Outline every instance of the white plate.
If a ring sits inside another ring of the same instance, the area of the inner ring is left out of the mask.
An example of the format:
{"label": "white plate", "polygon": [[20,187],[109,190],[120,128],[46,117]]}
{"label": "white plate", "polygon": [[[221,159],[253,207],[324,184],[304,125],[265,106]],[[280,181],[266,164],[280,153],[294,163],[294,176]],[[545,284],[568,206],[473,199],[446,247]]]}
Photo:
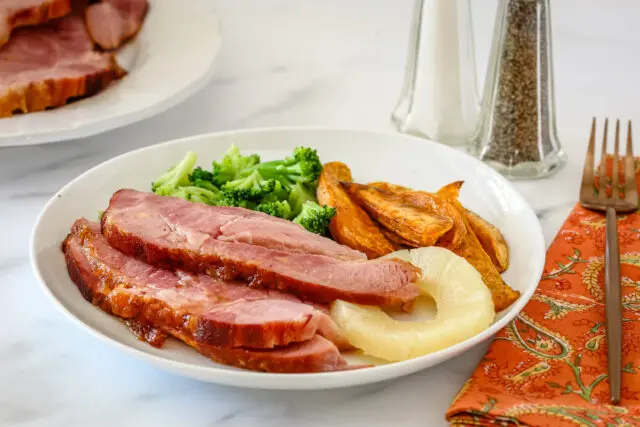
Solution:
{"label": "white plate", "polygon": [[221,37],[218,19],[206,2],[198,0],[181,1],[169,0],[149,0],[150,8],[142,28],[136,39],[121,50],[118,55],[119,61],[129,72],[127,76],[94,96],[52,110],[15,116],[0,119],[0,147],[53,142],[88,136],[127,125],[159,113],[179,103],[198,90],[213,76],[215,60],[221,47]]}
{"label": "white plate", "polygon": [[[222,384],[258,388],[281,389],[316,389],[341,387],[376,382],[409,374],[435,365],[459,354],[490,337],[515,317],[532,295],[541,276],[545,255],[545,248],[539,223],[533,211],[507,180],[485,165],[463,153],[442,145],[394,133],[316,128],[277,128],[226,132],[186,138],[141,149],[119,156],[86,172],[61,189],[46,205],[34,228],[31,245],[31,254],[33,267],[45,290],[59,308],[91,333],[132,354],[170,371],[198,379]],[[433,354],[410,360],[367,369],[319,374],[271,374],[247,371],[213,363],[187,346],[175,341],[169,341],[164,349],[157,349],[136,339],[121,322],[85,301],[68,276],[60,246],[74,220],[82,216],[96,220],[98,208],[104,210],[112,193],[123,187],[148,190],[151,182],[190,150],[198,152],[200,165],[208,167],[213,159],[219,159],[233,142],[246,153],[259,153],[264,160],[281,158],[300,145],[317,148],[323,162],[339,160],[351,166],[355,181],[364,182],[382,180],[426,190],[434,190],[454,180],[466,180],[461,195],[461,202],[502,229],[511,249],[511,266],[504,276],[509,284],[523,293],[520,299],[501,313],[489,329],[461,343]]]}

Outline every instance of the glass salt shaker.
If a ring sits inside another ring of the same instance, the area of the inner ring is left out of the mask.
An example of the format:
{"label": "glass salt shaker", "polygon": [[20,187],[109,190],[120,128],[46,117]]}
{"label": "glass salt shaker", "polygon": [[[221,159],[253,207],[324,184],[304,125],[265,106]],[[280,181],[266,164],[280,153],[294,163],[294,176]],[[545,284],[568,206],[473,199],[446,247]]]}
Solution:
{"label": "glass salt shaker", "polygon": [[392,115],[392,119],[399,131],[451,145],[467,144],[474,132],[479,108],[470,4],[470,0],[416,0],[415,4],[403,86],[400,99]]}
{"label": "glass salt shaker", "polygon": [[549,0],[499,0],[498,11],[494,30],[493,41],[478,126],[471,145],[471,153],[509,178],[515,179],[542,178],[555,172],[566,162],[566,156],[557,137],[556,128],[551,35]]}

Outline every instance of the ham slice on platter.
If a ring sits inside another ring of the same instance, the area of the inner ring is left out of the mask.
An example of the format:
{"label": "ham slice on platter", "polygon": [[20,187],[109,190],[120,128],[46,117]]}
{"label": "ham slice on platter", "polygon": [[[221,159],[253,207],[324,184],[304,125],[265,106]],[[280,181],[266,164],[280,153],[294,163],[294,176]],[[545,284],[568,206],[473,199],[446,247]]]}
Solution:
{"label": "ham slice on platter", "polygon": [[0,46],[6,44],[10,39],[13,30],[19,27],[37,25],[69,14],[72,10],[71,0],[3,0],[0,4]]}
{"label": "ham slice on platter", "polygon": [[0,50],[0,117],[7,117],[17,113],[25,113],[39,111],[64,105],[70,100],[95,94],[125,73],[117,64],[113,54],[95,51],[82,18],[78,16],[69,16],[34,27],[20,28],[14,31],[9,41]]}
{"label": "ham slice on platter", "polygon": [[147,0],[105,0],[88,6],[85,12],[86,25],[92,40],[103,49],[108,50],[117,49],[127,40],[137,34],[141,27],[148,9],[148,4]]}

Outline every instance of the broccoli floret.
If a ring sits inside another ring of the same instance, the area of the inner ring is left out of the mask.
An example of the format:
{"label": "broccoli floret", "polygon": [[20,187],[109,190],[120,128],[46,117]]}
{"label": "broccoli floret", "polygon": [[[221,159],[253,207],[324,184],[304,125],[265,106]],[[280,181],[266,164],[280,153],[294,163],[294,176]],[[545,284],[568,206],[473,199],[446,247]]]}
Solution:
{"label": "broccoli floret", "polygon": [[292,211],[290,206],[287,201],[276,201],[270,202],[262,203],[256,206],[255,210],[274,216],[281,218],[288,219],[292,217]]}
{"label": "broccoli floret", "polygon": [[314,191],[310,189],[304,184],[297,183],[292,186],[289,194],[288,201],[291,207],[292,211],[292,215],[295,217],[301,212],[302,206],[306,201],[318,202]]}
{"label": "broccoli floret", "polygon": [[280,182],[276,180],[273,180],[275,184],[274,189],[271,193],[267,194],[262,198],[260,202],[263,203],[273,202],[280,201],[285,201],[288,199],[289,195],[288,191],[284,188]]}
{"label": "broccoli floret", "polygon": [[219,190],[212,182],[196,178],[192,183],[193,186],[198,187],[212,191],[217,193]]}
{"label": "broccoli floret", "polygon": [[243,172],[252,167],[260,163],[260,158],[256,153],[248,156],[243,156],[235,145],[232,145],[220,162],[214,161],[213,164],[212,181],[215,185],[220,186],[230,181],[236,180],[241,177]]}
{"label": "broccoli floret", "polygon": [[328,234],[328,229],[331,219],[336,215],[336,209],[325,205],[321,206],[315,202],[311,201],[306,201],[302,206],[301,213],[292,220],[294,222],[299,224],[309,231],[318,234],[325,236]]}
{"label": "broccoli floret", "polygon": [[255,210],[257,203],[248,200],[234,199],[230,197],[227,197],[223,195],[217,204],[219,206],[239,207],[252,210]]}
{"label": "broccoli floret", "polygon": [[189,201],[211,205],[215,205],[219,204],[221,197],[220,191],[213,187],[213,189],[209,189],[193,186],[184,186],[176,189],[171,194],[164,194],[168,196],[181,198]]}
{"label": "broccoli floret", "polygon": [[282,160],[276,160],[268,162],[260,163],[244,171],[243,176],[258,170],[265,179],[275,179],[279,181],[286,190],[290,190],[297,183],[302,183],[314,185],[319,177],[323,167],[317,154],[316,150],[306,147],[297,147],[294,151],[292,156]]}
{"label": "broccoli floret", "polygon": [[235,206],[260,211],[279,218],[290,219],[312,232],[323,235],[327,235],[329,222],[335,214],[335,208],[318,205],[314,189],[323,167],[315,149],[300,146],[294,150],[293,155],[282,160],[261,163],[258,155],[243,156],[237,147],[232,145],[220,162],[214,161],[212,172],[201,168],[195,168],[196,154],[189,151],[183,160],[152,183],[152,190],[159,195],[178,197],[189,201],[220,206]]}
{"label": "broccoli floret", "polygon": [[250,203],[256,204],[269,197],[273,194],[277,186],[276,180],[265,180],[258,171],[254,171],[251,175],[228,182],[221,187],[221,191],[223,196],[223,203],[228,206],[237,206],[251,208]]}
{"label": "broccoli floret", "polygon": [[205,181],[213,183],[213,173],[209,171],[205,170],[200,167],[196,167],[193,171],[189,176],[190,181],[195,182],[196,180]]}
{"label": "broccoli floret", "polygon": [[195,165],[197,158],[196,154],[193,152],[188,152],[182,160],[181,162],[174,166],[152,183],[152,191],[160,195],[168,195],[171,193],[175,192],[178,187],[183,186],[190,185],[189,176]]}

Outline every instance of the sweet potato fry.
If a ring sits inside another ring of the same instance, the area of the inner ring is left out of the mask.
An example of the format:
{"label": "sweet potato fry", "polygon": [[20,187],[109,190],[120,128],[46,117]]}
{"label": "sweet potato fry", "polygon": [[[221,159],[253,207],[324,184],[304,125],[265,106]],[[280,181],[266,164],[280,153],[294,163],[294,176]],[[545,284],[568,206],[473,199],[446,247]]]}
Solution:
{"label": "sweet potato fry", "polygon": [[373,182],[367,184],[367,185],[387,191],[391,193],[401,193],[406,192],[413,191],[413,189],[395,184],[390,183],[381,181]]}
{"label": "sweet potato fry", "polygon": [[506,284],[487,253],[482,246],[478,238],[470,226],[466,216],[466,211],[458,199],[459,192],[463,182],[459,181],[447,185],[439,190],[436,195],[443,198],[454,206],[463,216],[468,231],[459,247],[452,250],[458,255],[463,257],[479,271],[485,283],[489,289],[492,295],[496,311],[497,312],[501,311],[507,307],[519,297],[520,292],[512,289]]}
{"label": "sweet potato fry", "polygon": [[464,181],[455,181],[440,188],[435,194],[436,196],[448,201],[460,212],[461,205],[458,200],[460,191]]}
{"label": "sweet potato fry", "polygon": [[408,204],[428,210],[436,214],[449,218],[453,221],[453,225],[451,229],[442,236],[438,241],[438,245],[446,248],[453,249],[459,245],[467,231],[462,216],[455,207],[441,198],[431,193],[424,191],[413,190],[409,188],[385,182],[375,182],[368,185],[384,190],[388,191],[401,197]]}
{"label": "sweet potato fry", "polygon": [[339,162],[332,162],[324,165],[317,188],[317,197],[320,204],[325,204],[336,208],[337,212],[329,227],[331,235],[337,242],[363,252],[371,259],[393,252],[396,248],[383,234],[380,228],[372,220],[363,209],[350,199],[339,181],[352,182],[351,172],[347,165]]}
{"label": "sweet potato fry", "polygon": [[410,204],[404,199],[402,194],[395,194],[375,187],[349,182],[341,182],[348,194],[369,213],[371,217],[388,229],[414,245],[421,246],[433,246],[442,235],[451,229],[453,220],[421,207]]}
{"label": "sweet potato fry", "polygon": [[404,249],[420,247],[418,245],[405,239],[401,236],[379,224],[381,230],[384,235],[396,248],[396,250]]}
{"label": "sweet potato fry", "polygon": [[489,256],[499,272],[503,272],[508,268],[509,260],[509,251],[508,246],[502,234],[499,229],[473,212],[467,209],[466,216],[471,229],[476,235],[482,246]]}

